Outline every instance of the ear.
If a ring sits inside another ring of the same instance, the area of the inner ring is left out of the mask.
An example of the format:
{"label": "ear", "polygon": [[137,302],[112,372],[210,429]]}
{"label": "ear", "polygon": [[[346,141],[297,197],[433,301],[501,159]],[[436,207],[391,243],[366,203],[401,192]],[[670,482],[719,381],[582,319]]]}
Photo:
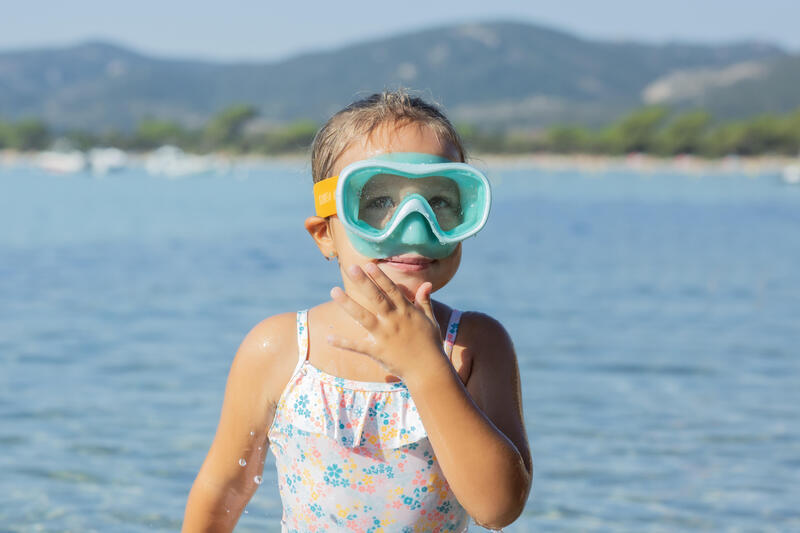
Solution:
{"label": "ear", "polygon": [[336,257],[336,250],[329,222],[326,218],[315,216],[311,216],[306,219],[304,224],[305,228],[314,240],[324,257],[328,259],[332,257]]}

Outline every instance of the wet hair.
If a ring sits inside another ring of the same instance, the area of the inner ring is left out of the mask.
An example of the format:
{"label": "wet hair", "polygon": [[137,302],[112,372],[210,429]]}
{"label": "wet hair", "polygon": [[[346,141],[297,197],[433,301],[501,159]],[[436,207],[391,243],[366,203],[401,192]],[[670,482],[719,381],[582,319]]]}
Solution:
{"label": "wet hair", "polygon": [[340,155],[356,140],[368,137],[381,126],[392,123],[401,126],[413,124],[432,129],[439,141],[449,143],[456,149],[460,161],[466,161],[466,154],[461,140],[453,125],[438,108],[419,97],[410,95],[404,89],[376,93],[352,103],[332,116],[315,135],[311,150],[312,176],[315,183],[331,176],[335,164]]}

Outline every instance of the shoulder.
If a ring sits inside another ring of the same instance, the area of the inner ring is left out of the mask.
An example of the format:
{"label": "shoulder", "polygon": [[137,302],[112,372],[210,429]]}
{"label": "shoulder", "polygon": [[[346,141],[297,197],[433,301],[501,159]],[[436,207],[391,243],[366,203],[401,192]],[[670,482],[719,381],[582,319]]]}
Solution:
{"label": "shoulder", "polygon": [[516,357],[512,340],[505,328],[498,320],[484,313],[470,311],[463,313],[456,343],[469,352],[473,361],[473,367],[477,369],[482,366],[492,367],[500,369],[516,365]]}
{"label": "shoulder", "polygon": [[289,380],[297,362],[298,356],[296,333],[296,313],[283,313],[263,320],[254,326],[247,334],[241,343],[231,366],[228,388],[233,384],[243,390],[259,391],[259,396],[263,395],[268,403],[276,403],[285,385]]}
{"label": "shoulder", "polygon": [[470,311],[463,314],[456,339],[456,347],[461,353],[462,358],[469,361],[470,371],[467,387],[482,408],[488,407],[486,403],[497,387],[515,386],[518,381],[518,371],[517,360],[512,340],[506,329],[498,320],[484,313]]}
{"label": "shoulder", "polygon": [[239,348],[239,352],[248,355],[258,354],[268,356],[274,356],[289,344],[295,344],[296,338],[296,312],[279,314],[265,319],[254,326],[246,335]]}

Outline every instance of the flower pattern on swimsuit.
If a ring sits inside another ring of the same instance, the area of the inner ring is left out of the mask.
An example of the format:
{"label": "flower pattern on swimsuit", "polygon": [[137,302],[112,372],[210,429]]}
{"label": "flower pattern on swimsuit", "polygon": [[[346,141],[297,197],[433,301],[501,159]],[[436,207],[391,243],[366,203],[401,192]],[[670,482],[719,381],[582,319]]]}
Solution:
{"label": "flower pattern on swimsuit", "polygon": [[311,365],[306,359],[308,345],[307,314],[300,311],[297,322],[300,358],[296,369],[281,397],[268,436],[275,457],[283,509],[282,529],[291,532],[345,531],[362,532],[466,532],[469,517],[453,494],[441,470],[408,389],[402,382],[367,382],[348,380],[325,373]]}

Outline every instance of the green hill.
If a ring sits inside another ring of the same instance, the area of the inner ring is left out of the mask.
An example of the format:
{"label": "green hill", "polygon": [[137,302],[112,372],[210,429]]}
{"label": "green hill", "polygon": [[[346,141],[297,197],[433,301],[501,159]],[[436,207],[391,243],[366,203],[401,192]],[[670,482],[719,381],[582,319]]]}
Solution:
{"label": "green hill", "polygon": [[[714,46],[683,44],[656,45],[589,40],[532,24],[498,22],[435,28],[267,63],[225,63],[149,57],[108,43],[93,42],[65,48],[0,52],[0,118],[38,117],[57,129],[130,129],[145,116],[176,120],[188,126],[198,125],[223,108],[237,102],[251,103],[259,109],[263,120],[281,122],[306,118],[319,121],[357,96],[400,85],[420,90],[446,107],[455,120],[483,124],[535,126],[557,122],[604,123],[641,104],[647,86],[676,72],[708,69],[712,72],[745,62],[771,65],[781,61],[796,68],[797,58],[790,58],[778,47],[753,42]],[[704,96],[703,105],[718,105],[728,116],[746,116],[766,108],[753,99],[765,77],[744,79],[742,86],[728,86],[724,97]],[[800,98],[793,91],[796,77],[779,68],[767,79],[784,106],[800,106]]]}

